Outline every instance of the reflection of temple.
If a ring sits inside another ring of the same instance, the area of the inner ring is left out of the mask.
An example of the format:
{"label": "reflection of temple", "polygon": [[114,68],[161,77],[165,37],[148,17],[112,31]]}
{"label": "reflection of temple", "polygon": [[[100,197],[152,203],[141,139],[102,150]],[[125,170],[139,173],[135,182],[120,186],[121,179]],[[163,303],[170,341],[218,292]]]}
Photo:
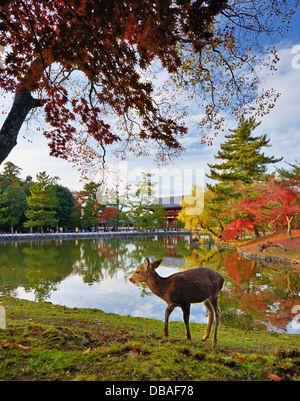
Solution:
{"label": "reflection of temple", "polygon": [[178,228],[176,220],[178,214],[181,210],[181,206],[180,205],[184,197],[184,195],[177,195],[179,196],[174,196],[160,197],[159,199],[159,203],[163,206],[166,211],[167,217],[167,222],[166,226],[169,228]]}
{"label": "reflection of temple", "polygon": [[[187,235],[181,236],[183,235],[177,235],[179,236],[173,235],[175,236],[165,236],[159,237],[160,239],[164,244],[165,250],[166,248],[166,253],[170,255],[173,254],[177,254],[177,248],[178,242],[183,240],[186,244],[190,247],[192,241],[192,237],[191,235]],[[158,237],[156,236],[155,236],[153,241],[157,241]]]}

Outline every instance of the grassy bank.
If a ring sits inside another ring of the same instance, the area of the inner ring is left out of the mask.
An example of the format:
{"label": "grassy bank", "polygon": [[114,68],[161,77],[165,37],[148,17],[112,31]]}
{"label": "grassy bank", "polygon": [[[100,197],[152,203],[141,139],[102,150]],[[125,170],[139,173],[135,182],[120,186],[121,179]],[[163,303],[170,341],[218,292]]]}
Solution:
{"label": "grassy bank", "polygon": [[1,296],[0,302],[6,308],[6,329],[0,329],[0,380],[226,380],[266,380],[282,378],[300,380],[300,363],[299,336],[264,332],[246,332],[226,327],[221,325],[219,331],[219,346],[213,349],[210,338],[206,343],[200,341],[205,329],[205,325],[191,323],[193,342],[187,342],[183,333],[185,325],[181,322],[170,322],[170,337],[167,341],[162,338],[163,322],[157,320],[107,314],[97,309],[73,309],[44,302],[38,303]]}
{"label": "grassy bank", "polygon": [[[292,230],[292,234],[293,240],[288,240],[286,231],[277,232],[267,236],[261,237],[256,238],[252,240],[246,245],[240,244],[240,248],[250,253],[257,254],[265,256],[271,256],[292,259],[300,259],[300,230]],[[265,242],[270,241],[276,244],[282,244],[288,250],[285,252],[279,247],[271,247],[267,248],[265,252],[258,251],[257,246],[258,244],[267,243]]]}

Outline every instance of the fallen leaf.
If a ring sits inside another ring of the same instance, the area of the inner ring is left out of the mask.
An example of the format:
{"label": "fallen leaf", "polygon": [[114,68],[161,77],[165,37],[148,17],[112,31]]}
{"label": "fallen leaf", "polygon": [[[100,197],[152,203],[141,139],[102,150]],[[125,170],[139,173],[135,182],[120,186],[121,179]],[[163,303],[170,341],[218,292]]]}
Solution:
{"label": "fallen leaf", "polygon": [[235,359],[237,359],[243,362],[245,362],[245,358],[241,356],[236,356]]}
{"label": "fallen leaf", "polygon": [[272,374],[271,373],[268,377],[270,380],[275,381],[281,381],[281,378],[279,376]]}
{"label": "fallen leaf", "polygon": [[110,336],[105,334],[102,334],[100,338],[102,340],[106,340],[107,342],[110,338]]}
{"label": "fallen leaf", "polygon": [[133,356],[139,355],[139,353],[136,349],[132,349],[132,350],[128,352],[128,355]]}
{"label": "fallen leaf", "polygon": [[186,333],[185,332],[181,332],[180,335],[186,335]]}
{"label": "fallen leaf", "polygon": [[24,346],[20,344],[17,344],[16,347],[26,350],[27,350],[31,347],[27,346]]}
{"label": "fallen leaf", "polygon": [[272,381],[294,381],[293,377],[289,375],[284,375],[283,377],[279,377],[278,375],[271,374],[267,377]]}
{"label": "fallen leaf", "polygon": [[88,349],[82,352],[83,354],[87,353],[91,351],[91,347],[88,348]]}

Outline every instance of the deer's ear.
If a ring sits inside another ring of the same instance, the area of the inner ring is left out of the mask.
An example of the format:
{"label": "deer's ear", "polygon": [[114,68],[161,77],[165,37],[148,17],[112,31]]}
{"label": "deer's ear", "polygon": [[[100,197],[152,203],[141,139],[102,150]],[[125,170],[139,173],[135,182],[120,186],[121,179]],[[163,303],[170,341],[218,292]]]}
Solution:
{"label": "deer's ear", "polygon": [[148,258],[147,256],[144,260],[144,266],[147,270],[148,266],[149,268],[150,262]]}
{"label": "deer's ear", "polygon": [[162,259],[155,261],[151,263],[151,265],[153,268],[154,269],[155,269],[161,264],[162,260]]}

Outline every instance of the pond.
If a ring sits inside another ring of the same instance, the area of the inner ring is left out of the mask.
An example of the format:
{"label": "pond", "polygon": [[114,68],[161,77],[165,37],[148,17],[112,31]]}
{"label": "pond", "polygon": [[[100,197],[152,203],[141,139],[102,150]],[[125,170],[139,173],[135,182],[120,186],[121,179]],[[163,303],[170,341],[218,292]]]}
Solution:
{"label": "pond", "polygon": [[[59,240],[30,242],[0,243],[0,295],[8,295],[24,299],[39,301],[43,300],[70,307],[84,307],[101,309],[106,312],[164,320],[165,302],[153,295],[144,284],[134,285],[128,281],[136,267],[147,255],[151,259],[164,259],[157,272],[164,277],[179,271],[199,266],[208,266],[220,272],[225,277],[225,285],[220,295],[221,324],[249,330],[267,330],[300,334],[300,326],[295,314],[295,307],[300,304],[299,295],[300,291],[299,268],[274,265],[266,265],[240,258],[234,250],[220,250],[212,244],[198,245],[194,244],[190,236],[149,236],[126,238],[101,238],[86,240]],[[191,306],[191,322],[207,323],[206,309],[203,304]],[[171,320],[182,320],[181,308],[176,308],[171,316]]]}

